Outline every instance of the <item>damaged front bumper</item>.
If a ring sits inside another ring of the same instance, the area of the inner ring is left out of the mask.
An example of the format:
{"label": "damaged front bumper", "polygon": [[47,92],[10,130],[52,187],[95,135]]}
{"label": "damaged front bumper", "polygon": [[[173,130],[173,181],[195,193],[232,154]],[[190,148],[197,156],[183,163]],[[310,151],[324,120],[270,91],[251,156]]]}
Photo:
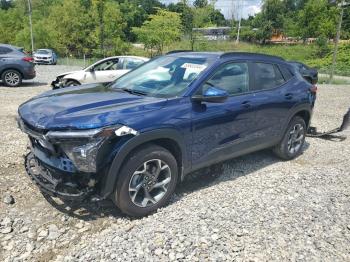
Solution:
{"label": "damaged front bumper", "polygon": [[26,171],[29,176],[34,183],[39,187],[40,191],[51,196],[60,198],[66,200],[82,201],[88,198],[93,194],[95,190],[94,185],[96,180],[92,178],[89,179],[86,177],[82,179],[82,178],[67,172],[68,173],[61,172],[56,169],[50,167],[38,158],[31,152],[25,156],[25,165]]}
{"label": "damaged front bumper", "polygon": [[64,76],[60,76],[58,77],[53,81],[51,82],[51,86],[53,90],[61,88],[63,88],[65,83],[62,81],[63,77]]}
{"label": "damaged front bumper", "polygon": [[98,195],[101,185],[105,176],[105,172],[109,169],[109,165],[116,153],[115,147],[119,142],[124,143],[123,136],[126,140],[133,136],[138,135],[138,132],[126,126],[117,125],[95,129],[56,131],[40,130],[25,123],[21,118],[17,118],[18,125],[21,130],[28,135],[30,143],[30,153],[26,156],[25,163],[26,170],[31,179],[38,185],[41,191],[50,195],[67,200],[83,200],[94,194]]}
{"label": "damaged front bumper", "polygon": [[[50,132],[35,129],[24,123],[21,119],[17,119],[19,128],[28,135],[30,144],[30,152],[25,159],[25,165],[27,173],[43,193],[66,200],[75,200],[80,201],[85,199],[97,191],[98,178],[102,178],[101,169],[97,175],[97,165],[96,156],[101,144],[97,144],[96,148],[86,148],[81,144],[87,141],[86,146],[91,144],[91,138],[82,138],[84,142],[79,143],[78,140],[72,140],[65,138],[59,142],[55,136],[56,132],[52,132],[52,138]],[[64,134],[70,134],[69,131]],[[102,141],[101,137],[98,141]]]}

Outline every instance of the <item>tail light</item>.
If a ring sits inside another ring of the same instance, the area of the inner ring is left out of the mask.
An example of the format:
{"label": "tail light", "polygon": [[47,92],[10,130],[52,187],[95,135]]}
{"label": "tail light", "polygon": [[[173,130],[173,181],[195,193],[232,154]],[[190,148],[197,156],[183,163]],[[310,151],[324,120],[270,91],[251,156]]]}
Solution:
{"label": "tail light", "polygon": [[33,62],[34,61],[32,57],[25,57],[21,59],[24,61],[29,62]]}
{"label": "tail light", "polygon": [[314,94],[316,94],[318,89],[319,88],[315,85],[312,85],[311,89],[310,87],[310,92]]}

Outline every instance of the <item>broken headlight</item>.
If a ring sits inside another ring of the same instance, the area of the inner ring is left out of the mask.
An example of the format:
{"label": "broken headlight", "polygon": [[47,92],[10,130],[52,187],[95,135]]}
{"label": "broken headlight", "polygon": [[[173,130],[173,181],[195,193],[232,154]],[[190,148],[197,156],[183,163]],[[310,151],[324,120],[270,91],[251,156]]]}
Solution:
{"label": "broken headlight", "polygon": [[[111,127],[98,129],[71,131],[51,131],[47,133],[46,137],[54,144],[60,147],[63,151],[73,163],[78,170],[82,172],[95,173],[97,170],[98,155],[101,149],[104,145],[107,140],[117,136],[132,135],[137,135],[138,133],[134,130],[128,127],[119,125]],[[122,130],[123,132],[119,131]]]}

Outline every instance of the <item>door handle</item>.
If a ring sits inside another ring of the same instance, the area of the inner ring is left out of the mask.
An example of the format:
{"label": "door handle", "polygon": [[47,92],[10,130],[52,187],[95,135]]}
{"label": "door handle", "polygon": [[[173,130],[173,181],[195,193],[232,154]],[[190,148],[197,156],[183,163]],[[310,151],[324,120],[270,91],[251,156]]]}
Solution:
{"label": "door handle", "polygon": [[242,101],[242,106],[245,108],[250,108],[251,106],[250,101],[244,101],[243,103]]}
{"label": "door handle", "polygon": [[289,93],[285,94],[285,98],[288,100],[291,100],[293,98],[293,94]]}

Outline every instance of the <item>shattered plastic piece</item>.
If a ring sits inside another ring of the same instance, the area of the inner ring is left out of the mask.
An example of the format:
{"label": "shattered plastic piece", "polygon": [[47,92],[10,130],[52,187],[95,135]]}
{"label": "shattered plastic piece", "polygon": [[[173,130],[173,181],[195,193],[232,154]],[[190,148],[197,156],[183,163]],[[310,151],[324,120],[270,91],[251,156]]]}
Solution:
{"label": "shattered plastic piece", "polygon": [[123,136],[131,134],[136,136],[136,135],[140,134],[137,131],[131,128],[126,126],[123,126],[119,128],[115,131],[115,134],[118,136]]}

